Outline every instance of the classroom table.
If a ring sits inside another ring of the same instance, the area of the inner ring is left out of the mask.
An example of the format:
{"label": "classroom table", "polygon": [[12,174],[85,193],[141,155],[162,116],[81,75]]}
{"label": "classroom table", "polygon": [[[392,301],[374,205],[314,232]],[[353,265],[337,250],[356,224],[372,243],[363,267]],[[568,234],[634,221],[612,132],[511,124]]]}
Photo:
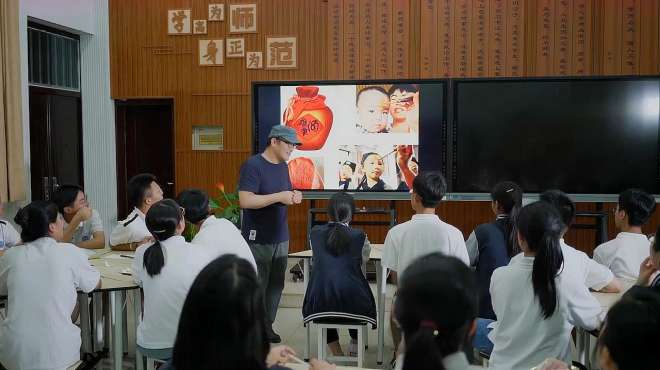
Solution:
{"label": "classroom table", "polygon": [[[592,331],[588,331],[582,328],[576,327],[576,349],[578,361],[586,366],[590,370],[592,367],[590,354],[591,342],[591,337],[599,334],[598,330]],[[602,308],[601,319],[604,319],[607,312],[623,295],[623,294],[635,284],[635,281],[622,279],[618,279],[622,284],[622,291],[618,293],[611,293],[591,292]]]}
{"label": "classroom table", "polygon": [[[123,361],[123,309],[124,303],[122,297],[130,291],[134,294],[133,307],[135,314],[135,327],[133,332],[137,332],[137,327],[141,313],[141,298],[139,286],[135,282],[130,273],[130,269],[133,259],[134,252],[103,251],[90,257],[90,262],[101,274],[102,287],[93,292],[108,292],[110,301],[111,347],[113,370],[121,370]],[[79,297],[81,310],[81,325],[89,326],[89,305],[81,302],[87,302],[87,294],[81,293]],[[90,350],[89,336],[83,336],[83,350]],[[136,350],[137,370],[142,370],[142,364]],[[84,334],[89,328],[81,328]]]}
{"label": "classroom table", "polygon": [[[377,319],[378,341],[378,350],[377,361],[380,366],[383,362],[384,348],[385,307],[385,301],[386,283],[384,278],[385,274],[381,264],[383,244],[371,244],[371,248],[369,260],[374,261],[376,266],[377,300]],[[310,261],[313,257],[312,250],[306,250],[301,252],[291,253],[287,256],[290,258],[300,258],[304,260],[303,273],[304,291],[306,292],[309,279]],[[310,353],[310,349],[307,344],[305,347],[305,358],[309,358]],[[309,338],[310,332],[310,325],[307,325],[307,335]]]}

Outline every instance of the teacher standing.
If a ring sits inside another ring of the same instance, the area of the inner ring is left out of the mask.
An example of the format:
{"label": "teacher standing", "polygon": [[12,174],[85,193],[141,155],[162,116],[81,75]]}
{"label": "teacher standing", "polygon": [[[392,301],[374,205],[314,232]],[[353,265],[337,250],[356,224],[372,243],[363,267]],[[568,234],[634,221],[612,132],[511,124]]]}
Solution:
{"label": "teacher standing", "polygon": [[302,193],[292,188],[286,161],[301,142],[298,138],[294,129],[281,125],[272,127],[268,137],[268,145],[263,153],[251,156],[241,165],[239,184],[239,202],[243,212],[241,231],[249,246],[256,260],[259,278],[264,289],[268,336],[271,343],[281,343],[281,338],[272,328],[283,289],[287,264],[289,237],[287,218],[287,205],[302,203]]}

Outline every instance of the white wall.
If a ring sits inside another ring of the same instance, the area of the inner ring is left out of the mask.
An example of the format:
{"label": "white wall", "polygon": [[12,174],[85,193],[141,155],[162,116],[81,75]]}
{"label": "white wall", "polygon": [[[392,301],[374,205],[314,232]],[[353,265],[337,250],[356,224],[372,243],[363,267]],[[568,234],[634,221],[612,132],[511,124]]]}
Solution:
{"label": "white wall", "polygon": [[27,203],[31,198],[29,123],[28,55],[27,38],[27,27],[28,19],[54,27],[63,29],[80,35],[83,144],[83,154],[85,189],[93,207],[98,210],[103,220],[107,237],[116,220],[116,172],[114,107],[110,95],[108,0],[20,0],[20,43],[24,156],[26,167],[26,187],[27,201],[10,203],[5,207],[5,217],[12,219],[19,207]]}

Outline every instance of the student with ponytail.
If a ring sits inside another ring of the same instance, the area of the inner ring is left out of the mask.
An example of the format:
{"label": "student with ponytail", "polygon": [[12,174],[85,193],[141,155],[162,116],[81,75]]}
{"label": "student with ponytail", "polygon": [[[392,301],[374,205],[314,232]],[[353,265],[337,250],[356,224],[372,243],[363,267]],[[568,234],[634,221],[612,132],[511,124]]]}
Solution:
{"label": "student with ponytail", "polygon": [[7,295],[7,315],[0,325],[0,362],[5,368],[14,370],[29,369],[65,369],[80,360],[81,333],[79,328],[72,322],[77,300],[76,289],[88,293],[100,286],[100,273],[90,265],[86,255],[73,244],[57,242],[63,238],[64,221],[55,204],[43,201],[34,201],[18,211],[14,221],[21,227],[21,238],[24,244],[9,249],[0,260],[0,295]]}
{"label": "student with ponytail", "polygon": [[142,245],[136,250],[132,268],[135,281],[142,287],[144,294],[144,313],[137,331],[137,347],[142,354],[153,358],[165,360],[170,358],[176,334],[180,313],[188,291],[199,271],[208,263],[208,255],[203,249],[194,247],[185,241],[181,234],[185,228],[184,211],[174,200],[164,199],[152,205],[146,215],[146,226],[156,240],[152,243]]}
{"label": "student with ponytail", "polygon": [[476,370],[482,367],[470,366],[463,351],[474,334],[477,311],[477,291],[476,280],[468,267],[460,260],[454,257],[448,257],[440,253],[434,253],[415,260],[404,272],[400,281],[395,311],[397,320],[403,331],[403,345],[396,366],[396,370]]}
{"label": "student with ponytail", "polygon": [[489,290],[492,273],[496,268],[507,265],[511,257],[516,254],[514,228],[514,219],[522,204],[523,191],[521,187],[513,182],[505,181],[495,185],[491,191],[491,209],[495,217],[494,222],[478,225],[470,235],[466,243],[471,266],[476,269],[479,293],[479,318],[495,320],[496,318],[492,308],[491,299]]}
{"label": "student with ponytail", "polygon": [[[487,335],[494,345],[489,365],[494,368],[511,370],[529,369],[549,358],[557,358],[565,362],[570,362],[570,334],[574,325],[589,330],[597,328],[599,324],[600,304],[589,292],[584,283],[574,281],[573,276],[564,271],[564,260],[559,241],[564,225],[555,208],[546,202],[536,202],[522,208],[517,218],[517,239],[523,254],[520,258],[513,258],[509,265],[495,270],[492,277],[490,290],[492,298],[493,308],[498,320],[490,325],[494,329]],[[484,336],[484,330],[478,330],[478,336]]]}
{"label": "student with ponytail", "polygon": [[[368,322],[376,326],[376,311],[374,298],[362,269],[363,264],[369,259],[370,244],[365,233],[361,230],[349,227],[355,210],[355,205],[352,196],[344,192],[338,192],[331,197],[328,208],[329,223],[313,227],[310,236],[310,242],[314,255],[312,272],[303,303],[303,320],[307,325],[311,321],[331,321],[335,320],[348,321],[352,320]],[[327,342],[332,353],[341,356],[343,352],[338,341],[339,337],[336,330],[328,330]],[[357,331],[350,330],[350,336],[349,355],[357,354]]]}

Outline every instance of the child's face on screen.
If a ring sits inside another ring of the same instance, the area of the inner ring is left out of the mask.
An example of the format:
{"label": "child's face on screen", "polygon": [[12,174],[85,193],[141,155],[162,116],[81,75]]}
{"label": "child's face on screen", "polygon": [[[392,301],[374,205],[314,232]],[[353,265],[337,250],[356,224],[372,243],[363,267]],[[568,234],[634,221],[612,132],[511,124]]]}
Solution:
{"label": "child's face on screen", "polygon": [[368,90],[361,93],[358,99],[357,104],[358,122],[367,132],[376,133],[386,130],[388,122],[389,102],[388,96],[382,92],[377,90]]}
{"label": "child's face on screen", "polygon": [[383,161],[381,157],[377,154],[373,154],[368,156],[365,160],[363,164],[363,169],[367,178],[375,181],[379,180],[383,172]]}

